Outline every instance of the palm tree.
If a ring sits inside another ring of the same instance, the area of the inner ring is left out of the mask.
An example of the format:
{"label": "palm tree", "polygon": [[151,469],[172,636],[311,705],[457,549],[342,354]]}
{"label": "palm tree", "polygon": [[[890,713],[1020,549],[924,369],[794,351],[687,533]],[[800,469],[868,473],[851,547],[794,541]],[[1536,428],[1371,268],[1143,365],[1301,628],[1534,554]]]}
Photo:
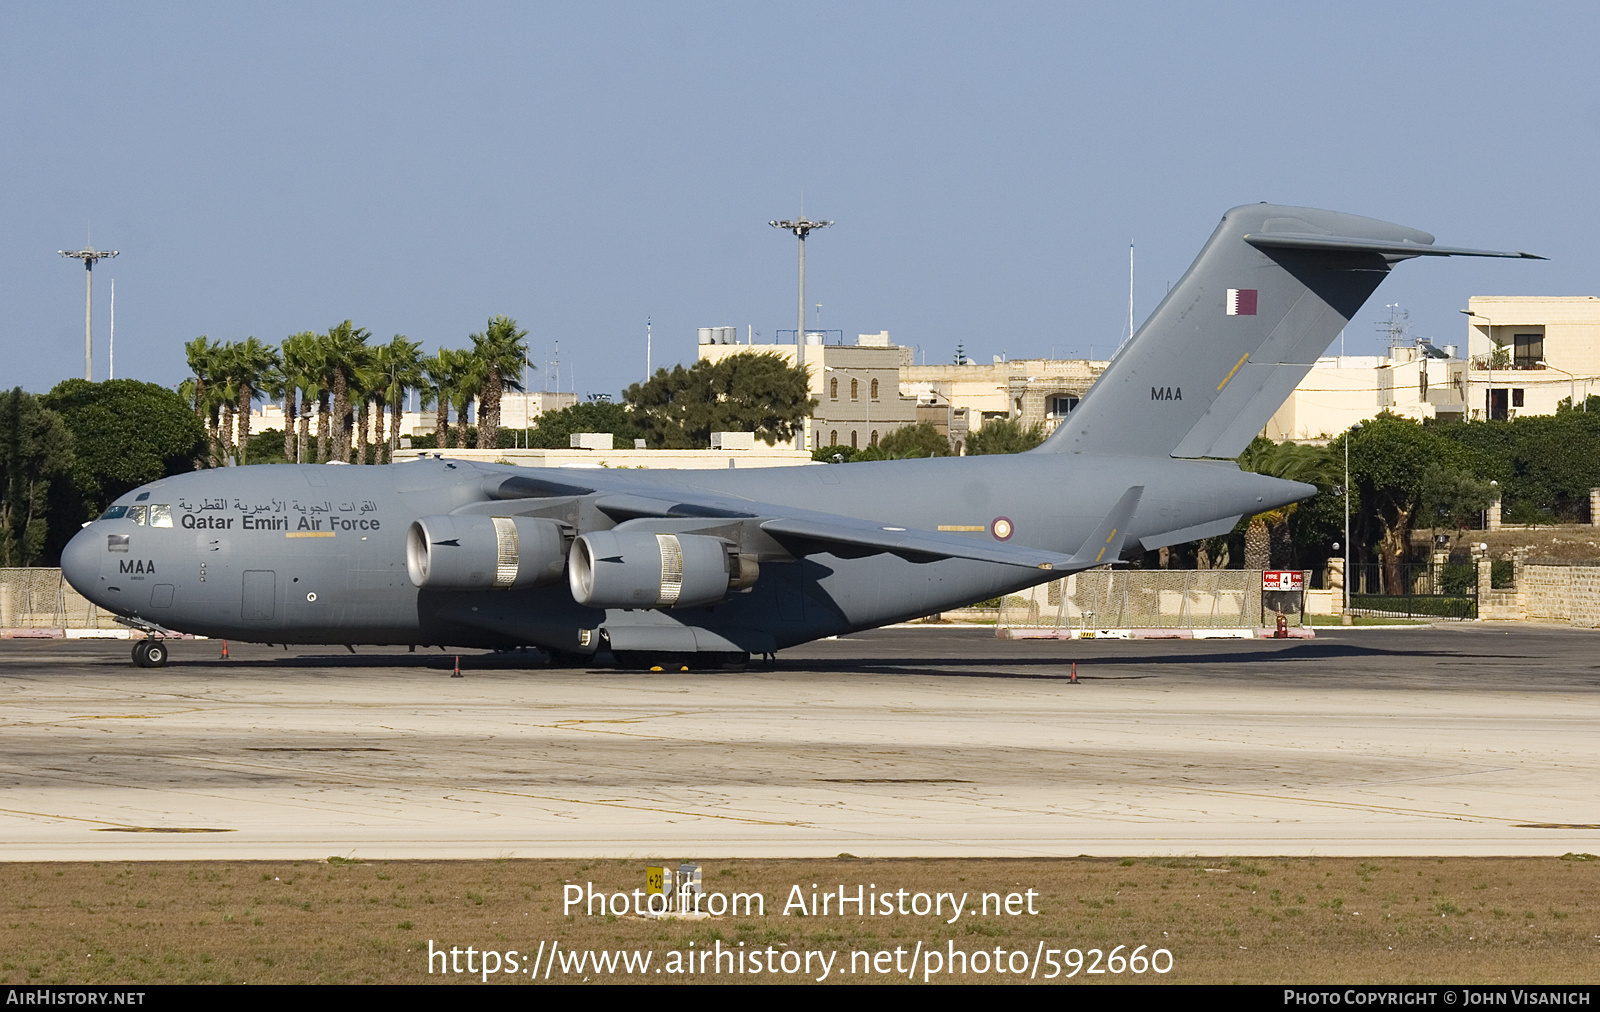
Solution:
{"label": "palm tree", "polygon": [[496,446],[501,414],[501,399],[504,388],[521,391],[520,375],[527,362],[526,330],[518,330],[515,320],[502,315],[489,319],[485,333],[471,335],[476,366],[481,376],[479,422],[477,441],[477,449],[492,449]]}
{"label": "palm tree", "polygon": [[366,344],[371,334],[363,328],[355,328],[349,319],[329,329],[324,341],[327,374],[332,395],[333,435],[332,459],[348,461],[350,457],[352,428],[351,407],[349,397],[351,380],[357,371],[364,367],[371,350]]}
{"label": "palm tree", "polygon": [[205,466],[214,467],[220,464],[218,412],[221,406],[220,392],[217,388],[223,357],[222,345],[203,335],[185,344],[186,358],[194,376],[192,384],[186,384],[185,395],[206,427],[208,435],[208,460]]}
{"label": "palm tree", "polygon": [[246,464],[251,424],[251,406],[259,386],[264,382],[270,382],[282,362],[276,349],[252,336],[242,342],[230,344],[226,367],[231,387],[236,391],[238,423],[238,463]]}
{"label": "palm tree", "polygon": [[[1327,487],[1339,481],[1336,461],[1326,448],[1289,442],[1275,443],[1258,436],[1238,459],[1241,470]],[[1288,521],[1299,505],[1289,505],[1253,516],[1246,529],[1244,566],[1246,570],[1275,568],[1275,564],[1286,564]]]}
{"label": "palm tree", "polygon": [[452,383],[452,356],[449,350],[440,348],[434,356],[423,361],[422,367],[423,381],[420,387],[423,408],[432,403],[436,408],[435,419],[435,448],[446,449],[449,402]]}
{"label": "palm tree", "polygon": [[321,377],[323,373],[318,338],[314,332],[306,331],[286,337],[281,346],[286,390],[285,459],[305,463],[309,438],[309,423],[311,403],[315,394],[321,391]]}
{"label": "palm tree", "polygon": [[385,404],[392,405],[392,442],[397,443],[406,391],[419,386],[423,382],[420,353],[420,342],[410,341],[397,333],[389,344],[376,349],[376,369],[381,375],[383,386],[379,389],[376,399],[378,406],[376,421],[375,443],[379,446],[379,461],[392,464],[392,444],[385,439],[383,408]]}
{"label": "palm tree", "polygon": [[468,418],[472,403],[478,395],[483,382],[480,362],[471,351],[463,349],[453,349],[448,352],[451,365],[450,396],[456,407],[456,429],[455,446],[459,449],[466,449]]}

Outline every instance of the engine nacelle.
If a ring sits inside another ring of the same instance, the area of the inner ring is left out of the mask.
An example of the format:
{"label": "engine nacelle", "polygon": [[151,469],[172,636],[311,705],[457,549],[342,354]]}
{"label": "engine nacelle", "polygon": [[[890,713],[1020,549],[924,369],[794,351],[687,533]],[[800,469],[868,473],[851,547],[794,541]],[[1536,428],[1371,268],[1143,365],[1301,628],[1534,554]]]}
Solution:
{"label": "engine nacelle", "polygon": [[447,591],[527,588],[557,582],[562,576],[571,539],[571,528],[556,519],[450,514],[422,517],[411,524],[407,538],[407,566],[411,582],[418,588]]}
{"label": "engine nacelle", "polygon": [[702,606],[719,602],[732,590],[741,590],[753,584],[759,573],[754,560],[740,558],[736,546],[715,536],[596,531],[578,537],[572,549],[568,574],[573,597],[581,604],[605,608],[661,608]]}

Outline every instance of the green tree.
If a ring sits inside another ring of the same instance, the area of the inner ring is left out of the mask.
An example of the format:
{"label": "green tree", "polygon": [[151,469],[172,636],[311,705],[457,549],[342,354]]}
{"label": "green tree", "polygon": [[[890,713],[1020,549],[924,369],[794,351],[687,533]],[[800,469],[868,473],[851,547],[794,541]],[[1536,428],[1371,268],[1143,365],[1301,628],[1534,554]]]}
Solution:
{"label": "green tree", "polygon": [[302,462],[317,458],[311,446],[309,429],[312,403],[320,397],[325,369],[322,360],[322,347],[315,332],[306,331],[286,337],[281,346],[282,368],[285,386],[285,426],[283,456],[287,461]]}
{"label": "green tree", "polygon": [[57,483],[51,493],[52,522],[49,538],[51,555],[57,552],[80,523],[98,515],[111,501],[132,489],[165,476],[193,470],[206,447],[206,429],[180,394],[157,385],[133,380],[112,380],[96,383],[73,378],[59,384],[42,398],[42,406],[60,414],[74,436],[74,458],[70,483]]}
{"label": "green tree", "polygon": [[[1416,423],[1385,412],[1348,436],[1351,478],[1362,506],[1352,519],[1368,530],[1367,541],[1376,548],[1387,593],[1400,593],[1403,587],[1402,564],[1406,560],[1412,529],[1425,518],[1425,509],[1445,496],[1441,476],[1451,473],[1474,474],[1477,459],[1466,447]],[[1332,448],[1337,452],[1343,449],[1342,443]]]}
{"label": "green tree", "polygon": [[[382,384],[375,397],[378,408],[375,441],[379,448],[376,460],[392,463],[392,443],[397,443],[402,417],[403,405],[407,391],[418,388],[424,381],[419,342],[412,341],[396,333],[389,344],[376,349],[375,369],[379,376]],[[383,409],[386,405],[392,408],[391,440],[385,437]]]}
{"label": "green tree", "polygon": [[505,316],[497,316],[489,320],[485,333],[470,335],[480,378],[477,449],[496,448],[501,415],[501,399],[504,388],[521,391],[521,371],[527,363],[527,331],[518,329],[515,320]]}
{"label": "green tree", "polygon": [[226,399],[223,345],[202,335],[185,344],[186,359],[194,377],[180,388],[185,399],[191,406],[207,432],[205,463],[211,467],[220,466],[225,456],[220,420],[220,414]]}
{"label": "green tree", "polygon": [[223,361],[223,368],[237,399],[236,411],[238,430],[238,464],[248,464],[252,404],[260,388],[279,381],[281,361],[277,349],[252,336],[243,341],[226,346]]}
{"label": "green tree", "polygon": [[[1241,469],[1281,479],[1315,485],[1322,491],[1329,491],[1342,480],[1342,468],[1328,448],[1287,442],[1279,444],[1258,435],[1237,460]],[[1252,516],[1248,522],[1245,534],[1244,569],[1277,569],[1293,564],[1289,522],[1299,509],[1300,503],[1291,503],[1279,508]]]}
{"label": "green tree", "polygon": [[817,402],[809,397],[807,373],[775,353],[742,353],[716,361],[700,360],[688,369],[676,365],[670,372],[663,367],[647,383],[631,385],[622,398],[633,410],[648,443],[655,448],[708,448],[712,431],[750,431],[769,444],[792,439]]}
{"label": "green tree", "polygon": [[333,445],[329,459],[348,461],[351,453],[354,418],[350,398],[352,382],[358,378],[358,372],[368,367],[372,350],[367,344],[371,333],[365,329],[354,327],[351,320],[346,320],[330,329],[322,339],[324,352],[324,363],[332,400]]}
{"label": "green tree", "polygon": [[1043,424],[1039,422],[1025,428],[1019,419],[999,419],[986,422],[976,431],[969,433],[966,442],[967,455],[1004,454],[1024,452],[1039,446],[1044,440]]}
{"label": "green tree", "polygon": [[880,439],[878,448],[889,458],[918,458],[951,456],[950,441],[940,433],[931,421],[923,421],[897,428]]}
{"label": "green tree", "polygon": [[72,434],[60,415],[43,407],[37,398],[17,388],[0,395],[0,566],[32,566],[46,547],[48,530],[48,507],[52,482],[67,474],[72,464]]}
{"label": "green tree", "polygon": [[632,448],[634,439],[645,438],[631,412],[625,405],[607,401],[582,403],[557,411],[547,412],[539,416],[535,426],[529,433],[528,444],[532,448],[552,449],[567,448],[570,444],[570,435],[575,432],[609,432],[627,448]]}

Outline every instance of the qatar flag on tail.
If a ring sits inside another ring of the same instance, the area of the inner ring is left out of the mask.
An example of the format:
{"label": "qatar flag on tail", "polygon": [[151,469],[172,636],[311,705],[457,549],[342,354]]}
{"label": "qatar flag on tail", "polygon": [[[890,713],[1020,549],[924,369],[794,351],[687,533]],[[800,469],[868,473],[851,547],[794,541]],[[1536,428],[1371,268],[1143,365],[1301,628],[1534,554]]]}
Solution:
{"label": "qatar flag on tail", "polygon": [[1252,316],[1257,314],[1257,290],[1249,289],[1227,289],[1227,315],[1234,316]]}

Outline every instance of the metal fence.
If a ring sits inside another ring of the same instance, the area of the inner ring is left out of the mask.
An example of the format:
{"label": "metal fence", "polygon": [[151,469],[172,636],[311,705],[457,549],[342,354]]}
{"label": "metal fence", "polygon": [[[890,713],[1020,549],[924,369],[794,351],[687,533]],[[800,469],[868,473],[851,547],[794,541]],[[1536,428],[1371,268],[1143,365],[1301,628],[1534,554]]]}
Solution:
{"label": "metal fence", "polygon": [[1360,564],[1351,567],[1350,612],[1356,615],[1384,617],[1413,617],[1476,618],[1478,614],[1476,563],[1427,564],[1405,563],[1387,570],[1380,564]]}
{"label": "metal fence", "polygon": [[0,629],[121,629],[110,613],[98,608],[80,595],[67,584],[58,568],[0,568]]}
{"label": "metal fence", "polygon": [[1238,570],[1093,570],[1073,575],[1003,599],[998,624],[1010,628],[1083,629],[1197,629],[1252,628],[1263,623],[1263,607],[1274,619],[1281,610],[1291,625],[1301,625],[1302,594],[1298,592],[1267,592],[1263,598],[1261,571]]}

